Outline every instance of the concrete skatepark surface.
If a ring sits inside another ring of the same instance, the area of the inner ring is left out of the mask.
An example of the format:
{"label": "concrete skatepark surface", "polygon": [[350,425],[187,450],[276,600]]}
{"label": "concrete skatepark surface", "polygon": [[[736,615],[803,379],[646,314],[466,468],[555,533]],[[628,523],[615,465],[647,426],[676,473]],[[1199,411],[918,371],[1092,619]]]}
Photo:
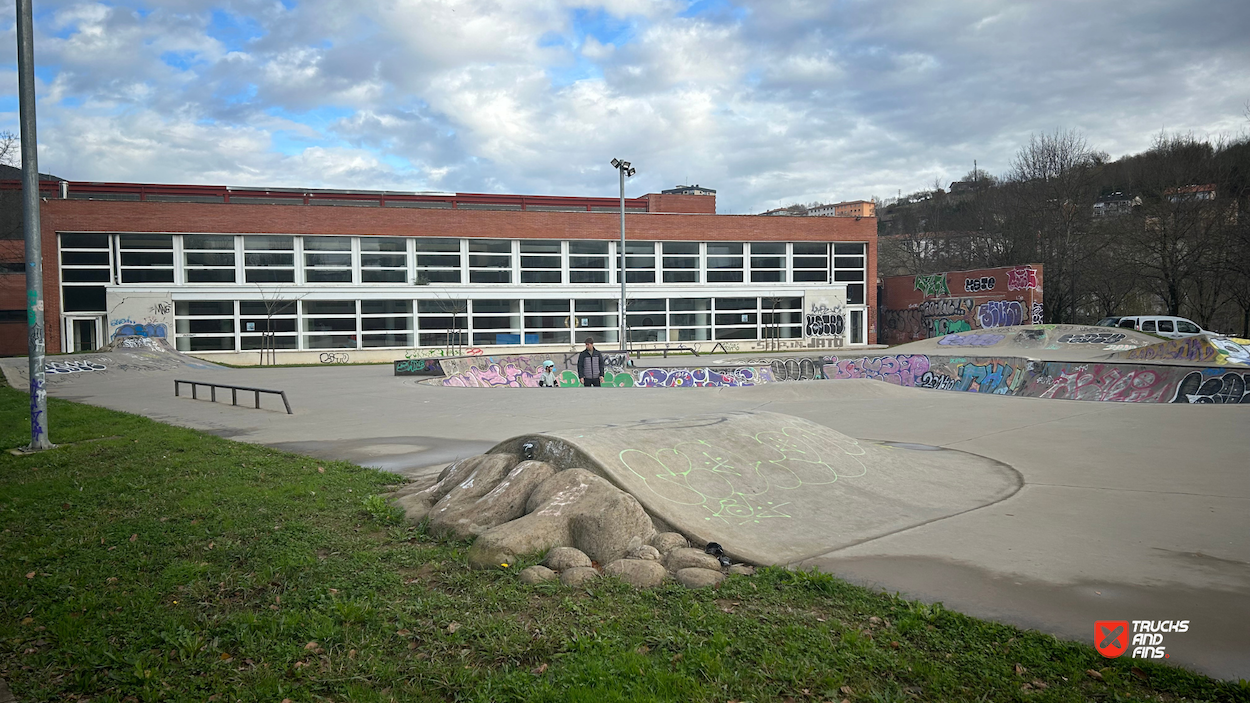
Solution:
{"label": "concrete skatepark surface", "polygon": [[[624,425],[675,416],[720,415],[742,411],[776,412],[801,418],[864,442],[883,441],[915,445],[893,448],[902,456],[928,456],[923,444],[997,461],[1019,473],[1020,489],[1001,500],[933,520],[903,524],[848,546],[832,534],[828,551],[800,560],[796,566],[821,568],[848,579],[931,601],[974,615],[1004,621],[1089,643],[1094,619],[1189,619],[1189,633],[1168,636],[1169,661],[1224,678],[1250,678],[1250,531],[1249,408],[1165,403],[1075,403],[1036,398],[934,391],[867,380],[777,382],[753,387],[598,389],[486,389],[433,386],[393,374],[391,366],[237,369],[187,366],[198,361],[140,364],[116,352],[84,356],[104,367],[48,376],[49,394],[139,414],[241,440],[360,462],[410,476],[428,475],[456,457],[471,456],[512,437],[536,434],[557,436],[597,425]],[[173,377],[286,390],[296,414],[287,416],[276,399],[262,411],[173,397]],[[23,358],[1,362],[11,383],[25,389]],[[85,357],[75,355],[50,359],[63,364]]]}

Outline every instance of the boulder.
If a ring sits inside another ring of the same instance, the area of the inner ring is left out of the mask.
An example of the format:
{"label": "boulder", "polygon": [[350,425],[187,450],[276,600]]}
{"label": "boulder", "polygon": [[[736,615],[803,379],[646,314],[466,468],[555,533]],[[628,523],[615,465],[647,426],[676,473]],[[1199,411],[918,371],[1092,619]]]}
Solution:
{"label": "boulder", "polygon": [[666,555],[675,549],[688,547],[689,544],[685,537],[679,533],[673,532],[666,532],[655,535],[649,542],[650,546],[654,547],[662,555]]}
{"label": "boulder", "polygon": [[579,586],[596,578],[599,576],[598,571],[592,567],[574,567],[561,572],[559,578],[560,582],[567,586]]}
{"label": "boulder", "polygon": [[700,588],[718,585],[726,577],[720,571],[695,567],[688,567],[675,571],[674,578],[683,585],[689,588]]}
{"label": "boulder", "polygon": [[[555,468],[545,462],[525,461],[511,467],[502,459],[478,463],[467,476],[459,474],[463,479],[429,510],[431,533],[463,539],[480,534],[486,530],[522,516],[530,493],[542,482],[556,473]],[[512,455],[487,455],[507,458]]]}
{"label": "boulder", "polygon": [[525,516],[483,531],[468,554],[471,565],[486,566],[513,559],[517,555],[538,553],[560,546],[576,546],[593,560],[605,564],[623,557],[633,548],[640,546],[655,533],[649,516],[633,496],[620,490],[604,479],[584,469],[572,468],[555,474],[538,485],[528,497]]}
{"label": "boulder", "polygon": [[539,565],[526,568],[520,572],[519,579],[522,584],[531,585],[548,581],[556,580],[558,576],[556,572],[546,567]]}
{"label": "boulder", "polygon": [[695,548],[680,548],[669,552],[665,560],[666,567],[671,571],[675,572],[687,568],[699,568],[720,571],[721,566],[717,558]]}
{"label": "boulder", "polygon": [[[439,474],[437,482],[423,489],[398,496],[393,503],[404,511],[406,520],[412,524],[417,524],[427,517],[435,505],[479,470],[489,475],[514,466],[517,462],[517,456],[510,454],[489,454],[474,456],[454,462],[447,467]],[[471,481],[468,487],[471,491],[478,481]],[[479,496],[490,490],[493,484],[482,492]]]}
{"label": "boulder", "polygon": [[642,545],[630,550],[626,556],[630,559],[640,559],[654,561],[658,562],[663,560],[660,553],[655,547],[648,545]]}
{"label": "boulder", "polygon": [[667,572],[657,560],[631,559],[619,559],[608,564],[604,569],[604,575],[615,576],[635,587],[646,588],[661,585],[667,576]]}
{"label": "boulder", "polygon": [[741,575],[750,576],[755,574],[755,567],[745,564],[734,564],[728,570],[730,575]]}
{"label": "boulder", "polygon": [[546,567],[557,571],[561,571],[572,568],[585,567],[592,567],[592,561],[584,552],[572,547],[556,547],[548,552],[543,562]]}

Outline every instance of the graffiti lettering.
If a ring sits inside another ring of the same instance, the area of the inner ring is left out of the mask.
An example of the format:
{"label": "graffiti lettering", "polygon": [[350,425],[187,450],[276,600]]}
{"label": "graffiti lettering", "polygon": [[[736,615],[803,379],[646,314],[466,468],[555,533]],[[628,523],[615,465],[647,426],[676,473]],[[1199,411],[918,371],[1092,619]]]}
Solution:
{"label": "graffiti lettering", "polygon": [[944,374],[936,374],[930,371],[926,371],[916,383],[916,387],[941,390],[958,390],[958,380]]}
{"label": "graffiti lettering", "polygon": [[1125,368],[1114,365],[1093,364],[1061,368],[1049,387],[1040,393],[1040,397],[1119,402],[1160,402],[1168,386],[1163,375],[1154,370]]}
{"label": "graffiti lettering", "polygon": [[996,279],[991,276],[976,278],[966,278],[964,288],[965,292],[973,292],[990,291],[995,287]]}
{"label": "graffiti lettering", "polygon": [[484,351],[480,348],[473,347],[475,348],[470,348],[465,351],[465,354],[471,356],[479,356],[484,354]]}
{"label": "graffiti lettering", "polygon": [[990,361],[983,364],[967,363],[958,366],[959,378],[955,390],[999,394],[1009,394],[1016,388],[1023,379],[1023,375],[1019,373],[1009,364],[996,361]]}
{"label": "graffiti lettering", "polygon": [[805,336],[812,337],[839,337],[844,334],[845,320],[841,307],[831,308],[824,305],[814,306],[805,317]]}
{"label": "graffiti lettering", "polygon": [[119,325],[112,334],[113,338],[133,336],[142,337],[167,338],[167,326],[162,323],[151,323],[147,324],[131,323]]}
{"label": "graffiti lettering", "polygon": [[1023,305],[1018,301],[995,300],[997,301],[988,301],[978,306],[977,313],[979,323],[981,328],[991,328],[1005,326],[1014,326],[1023,324],[1025,312]]}
{"label": "graffiti lettering", "polygon": [[444,373],[440,361],[436,359],[406,359],[394,361],[394,375],[399,376],[442,376]]}
{"label": "graffiti lettering", "polygon": [[950,295],[945,272],[928,275],[915,277],[915,289],[921,291],[926,296]]}
{"label": "graffiti lettering", "polygon": [[1044,314],[1043,302],[1039,301],[1033,301],[1031,308],[1031,324],[1039,325],[1043,324]]}
{"label": "graffiti lettering", "polygon": [[974,334],[967,333],[963,334],[950,334],[942,337],[938,344],[944,346],[973,347],[979,347],[994,346],[1004,339],[1004,335],[992,334]]}
{"label": "graffiti lettering", "polygon": [[166,316],[170,314],[172,310],[172,306],[168,302],[160,301],[153,304],[150,309],[150,313],[154,315]]}
{"label": "graffiti lettering", "polygon": [[320,363],[327,364],[343,364],[350,363],[350,358],[349,354],[345,353],[326,352],[319,355]]}
{"label": "graffiti lettering", "polygon": [[895,356],[868,357],[853,359],[841,360],[831,357],[833,363],[824,365],[823,374],[826,378],[843,379],[864,378],[884,381],[903,386],[913,386],[930,369],[930,359],[923,355],[897,355]]}
{"label": "graffiti lettering", "polygon": [[811,359],[778,359],[771,361],[770,366],[774,381],[802,380],[820,379],[820,372],[816,363]]}
{"label": "graffiti lettering", "polygon": [[712,386],[721,387],[752,386],[765,380],[756,377],[756,370],[749,367],[744,367],[731,370],[715,370],[708,368],[680,369],[664,369],[656,368],[648,369],[639,374],[636,386],[641,387],[705,387]]}
{"label": "graffiti lettering", "polygon": [[1172,403],[1209,404],[1250,404],[1250,373],[1241,373],[1231,372],[1203,379],[1204,373],[1195,371],[1188,374],[1178,385]]}
{"label": "graffiti lettering", "polygon": [[121,340],[120,346],[123,348],[143,348],[154,349],[155,346],[151,339],[146,337],[126,337]]}
{"label": "graffiti lettering", "polygon": [[55,361],[45,363],[45,374],[66,374],[105,371],[107,367],[98,361],[86,360],[74,361],[61,362]]}
{"label": "graffiti lettering", "polygon": [[1158,359],[1194,361],[1208,363],[1216,361],[1219,354],[1217,348],[1204,337],[1190,337],[1184,339],[1167,341],[1140,348],[1133,348],[1121,355],[1125,358],[1136,360],[1151,360]]}
{"label": "graffiti lettering", "polygon": [[1034,290],[1038,289],[1037,270],[1031,267],[1017,267],[1008,271],[1008,289],[1012,291],[1021,290]]}
{"label": "graffiti lettering", "polygon": [[1065,344],[1112,344],[1124,339],[1125,335],[1121,333],[1090,333],[1086,334],[1065,334],[1060,336],[1057,340],[1058,343]]}

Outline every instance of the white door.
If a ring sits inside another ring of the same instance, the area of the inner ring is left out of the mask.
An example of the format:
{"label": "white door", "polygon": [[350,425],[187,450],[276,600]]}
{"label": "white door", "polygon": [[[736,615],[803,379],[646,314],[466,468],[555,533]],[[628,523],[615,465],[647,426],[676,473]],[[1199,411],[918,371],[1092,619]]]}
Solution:
{"label": "white door", "polygon": [[98,350],[103,344],[101,336],[101,317],[66,317],[65,352],[90,352]]}

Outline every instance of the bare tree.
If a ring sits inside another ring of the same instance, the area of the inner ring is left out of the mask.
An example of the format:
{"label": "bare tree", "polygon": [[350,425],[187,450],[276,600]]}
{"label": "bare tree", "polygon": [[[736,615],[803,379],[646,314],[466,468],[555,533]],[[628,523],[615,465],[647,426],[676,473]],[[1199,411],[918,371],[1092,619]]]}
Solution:
{"label": "bare tree", "polygon": [[9,131],[0,131],[0,165],[5,165],[19,167],[21,162],[20,147],[20,138],[15,134]]}

